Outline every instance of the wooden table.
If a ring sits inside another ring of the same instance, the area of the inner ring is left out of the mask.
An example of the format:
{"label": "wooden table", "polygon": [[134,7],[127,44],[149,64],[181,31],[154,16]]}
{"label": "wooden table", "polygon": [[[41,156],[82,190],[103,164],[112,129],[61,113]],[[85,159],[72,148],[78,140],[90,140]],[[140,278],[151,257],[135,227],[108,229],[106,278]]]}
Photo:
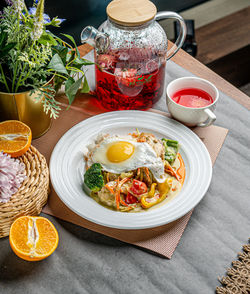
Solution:
{"label": "wooden table", "polygon": [[[225,80],[220,76],[201,63],[183,50],[180,50],[171,60],[182,67],[186,69],[192,73],[202,78],[206,79],[215,84],[217,88],[229,96],[235,99],[250,110],[250,97],[245,94],[231,84]],[[94,48],[89,45],[85,44],[79,47],[80,54],[83,56],[89,52]],[[170,48],[173,43],[169,41]]]}
{"label": "wooden table", "polygon": [[[42,293],[66,294],[71,293],[102,293],[106,294],[127,293],[139,294],[144,293],[214,293],[215,289],[219,284],[217,278],[225,274],[226,268],[230,266],[232,260],[236,259],[242,245],[247,243],[250,229],[249,214],[250,201],[249,194],[250,187],[249,178],[250,155],[248,151],[250,144],[250,120],[249,111],[228,96],[238,99],[250,109],[250,98],[244,94],[183,51],[181,51],[172,59],[178,64],[198,76],[208,79],[227,95],[221,93],[220,105],[216,110],[218,114],[216,124],[230,129],[220,154],[213,169],[213,179],[206,196],[194,211],[175,253],[171,260],[164,259],[148,251],[140,250],[133,246],[63,221],[57,218],[46,215],[55,225],[59,232],[60,237],[59,246],[50,258],[38,263],[29,263],[17,258],[10,248],[8,238],[0,239],[0,292],[5,294]],[[171,65],[173,78],[183,75],[184,71],[173,63]],[[86,45],[79,48],[83,56],[92,48]]]}

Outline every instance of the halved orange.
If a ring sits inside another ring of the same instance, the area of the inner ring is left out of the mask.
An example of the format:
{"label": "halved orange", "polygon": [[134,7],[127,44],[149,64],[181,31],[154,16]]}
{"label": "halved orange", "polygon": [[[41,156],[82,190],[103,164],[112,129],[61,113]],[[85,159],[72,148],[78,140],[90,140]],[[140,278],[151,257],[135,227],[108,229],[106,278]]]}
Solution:
{"label": "halved orange", "polygon": [[15,254],[21,258],[28,261],[38,261],[46,258],[52,254],[55,250],[57,248],[59,239],[57,230],[51,222],[47,218],[41,217],[23,216],[16,219],[11,226],[10,230],[9,239],[11,247]]}
{"label": "halved orange", "polygon": [[32,136],[31,129],[25,124],[19,121],[15,120],[9,120],[0,123],[0,152],[2,151],[9,154],[12,157],[17,157],[23,155],[29,148],[31,144]]}

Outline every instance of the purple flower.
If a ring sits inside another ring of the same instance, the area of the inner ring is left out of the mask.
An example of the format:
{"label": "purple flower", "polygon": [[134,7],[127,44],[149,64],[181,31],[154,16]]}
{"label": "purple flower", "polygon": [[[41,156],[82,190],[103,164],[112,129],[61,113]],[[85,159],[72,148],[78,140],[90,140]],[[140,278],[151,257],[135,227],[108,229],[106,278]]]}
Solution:
{"label": "purple flower", "polygon": [[36,11],[36,8],[35,7],[31,7],[30,9],[29,7],[29,14],[34,15],[35,15]]}
{"label": "purple flower", "polygon": [[6,4],[10,6],[14,5],[12,4],[14,3],[10,0],[5,0]]}
{"label": "purple flower", "polygon": [[56,18],[56,22],[58,26],[59,25],[67,19]]}
{"label": "purple flower", "polygon": [[[51,22],[51,20],[48,14],[43,14],[44,22],[44,24],[47,24]],[[55,18],[53,18],[54,23],[57,25],[59,25],[67,19]],[[31,7],[30,9],[29,7],[29,11],[28,9],[30,15],[36,15],[36,12],[37,8],[35,7]],[[36,4],[37,3],[40,1],[36,0]]]}
{"label": "purple flower", "polygon": [[[43,13],[44,23],[45,24],[52,22],[51,21],[50,17],[48,16],[50,15],[44,14]],[[36,8],[34,7],[30,7],[32,8],[28,8],[30,9],[28,10],[30,15],[36,15]]]}

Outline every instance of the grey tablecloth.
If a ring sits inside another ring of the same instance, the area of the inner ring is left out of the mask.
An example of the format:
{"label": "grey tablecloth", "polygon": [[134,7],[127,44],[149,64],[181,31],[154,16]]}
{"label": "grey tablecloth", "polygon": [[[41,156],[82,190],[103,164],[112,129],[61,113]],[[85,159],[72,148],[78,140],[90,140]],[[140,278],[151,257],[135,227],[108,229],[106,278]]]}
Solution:
{"label": "grey tablecloth", "polygon": [[[45,216],[53,221],[59,232],[60,238],[59,246],[52,256],[41,262],[26,262],[16,257],[10,248],[7,238],[0,240],[0,292],[5,294],[12,293],[82,293],[167,293],[171,294],[186,293],[214,293],[216,286],[219,286],[218,277],[224,275],[232,260],[237,258],[237,253],[250,235],[250,142],[250,116],[248,110],[221,92],[220,99],[216,110],[217,118],[216,124],[229,129],[229,133],[214,166],[212,183],[206,195],[201,202],[195,209],[171,261],[132,246],[77,226],[59,220],[53,217]],[[167,82],[178,77],[192,75],[173,62],[169,62],[167,68]],[[165,100],[163,99],[154,106],[158,109],[166,110]]]}

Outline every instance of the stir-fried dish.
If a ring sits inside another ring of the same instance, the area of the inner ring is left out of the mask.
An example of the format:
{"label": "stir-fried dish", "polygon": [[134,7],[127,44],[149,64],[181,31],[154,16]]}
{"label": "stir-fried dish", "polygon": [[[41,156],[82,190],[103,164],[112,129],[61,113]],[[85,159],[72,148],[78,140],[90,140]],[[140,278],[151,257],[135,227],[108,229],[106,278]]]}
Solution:
{"label": "stir-fried dish", "polygon": [[180,192],[182,186],[185,178],[185,166],[182,158],[179,152],[179,144],[177,141],[164,138],[158,140],[152,133],[141,133],[138,131],[126,136],[114,135],[99,135],[95,142],[87,146],[85,155],[86,167],[86,171],[84,175],[84,183],[91,191],[91,196],[100,204],[112,209],[123,212],[139,212],[144,211],[160,203],[168,198],[171,199]]}

